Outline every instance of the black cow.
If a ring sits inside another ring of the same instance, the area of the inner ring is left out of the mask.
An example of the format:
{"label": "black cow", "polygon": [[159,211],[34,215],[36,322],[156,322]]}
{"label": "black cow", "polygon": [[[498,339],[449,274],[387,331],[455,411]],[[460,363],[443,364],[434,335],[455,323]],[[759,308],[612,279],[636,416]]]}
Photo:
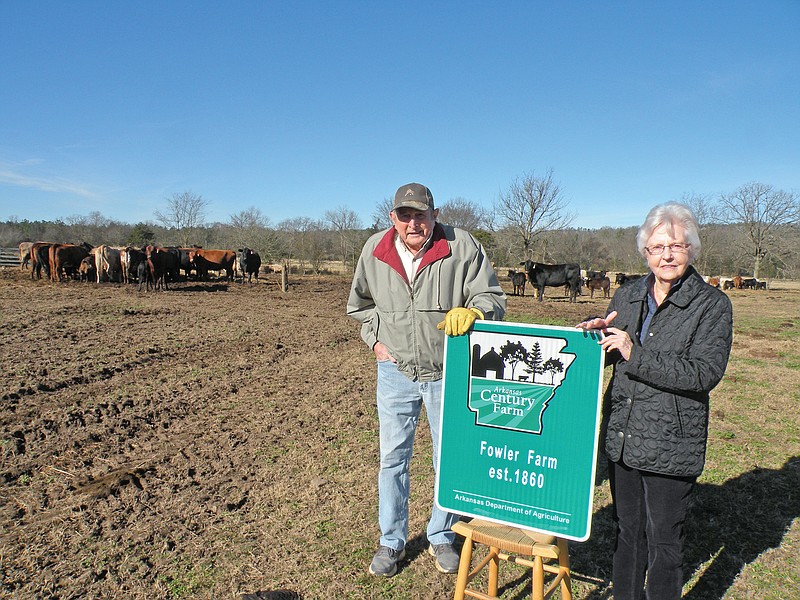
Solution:
{"label": "black cow", "polygon": [[617,286],[622,285],[630,281],[633,281],[642,277],[644,275],[638,274],[633,274],[617,273],[615,283]]}
{"label": "black cow", "polygon": [[148,291],[149,289],[154,287],[151,270],[148,262],[146,260],[138,263],[136,270],[139,284],[138,291]]}
{"label": "black cow", "polygon": [[146,263],[149,268],[154,290],[162,289],[165,290],[169,289],[167,283],[170,276],[175,274],[179,268],[179,257],[178,253],[167,249],[150,245],[145,248],[146,257],[147,257]]}
{"label": "black cow", "polygon": [[526,283],[526,275],[524,272],[512,270],[508,270],[508,276],[512,283],[513,289],[512,295],[519,295],[524,296],[525,287]]}
{"label": "black cow", "polygon": [[166,259],[167,265],[166,279],[172,282],[180,282],[180,270],[183,269],[187,278],[191,268],[188,258],[189,249],[171,246],[161,247],[160,250],[169,254],[170,258]]}
{"label": "black cow", "polygon": [[202,247],[195,245],[191,247],[182,247],[178,248],[180,261],[180,268],[184,273],[187,280],[194,269],[194,266],[191,261],[189,256],[189,252]]}
{"label": "black cow", "polygon": [[742,289],[756,289],[757,284],[757,280],[754,278],[742,278]]}
{"label": "black cow", "polygon": [[580,293],[581,283],[581,276],[579,264],[575,263],[552,265],[548,265],[528,260],[520,264],[524,265],[529,281],[536,287],[539,301],[543,301],[544,288],[547,286],[557,287],[564,286],[569,286],[570,296],[570,302],[576,302],[577,295]]}
{"label": "black cow", "polygon": [[46,278],[50,280],[50,272],[49,249],[54,244],[41,242],[35,242],[31,249],[31,263],[32,267],[31,272],[31,279],[41,279],[41,272],[44,270]]}
{"label": "black cow", "polygon": [[120,254],[124,283],[133,283],[134,279],[138,279],[139,269],[139,264],[146,263],[147,258],[144,250],[132,247],[126,247]]}
{"label": "black cow", "polygon": [[246,275],[248,278],[248,283],[252,282],[252,277],[254,274],[257,283],[261,264],[261,259],[258,253],[249,248],[246,247],[238,250],[239,270],[242,276],[242,282],[243,284]]}

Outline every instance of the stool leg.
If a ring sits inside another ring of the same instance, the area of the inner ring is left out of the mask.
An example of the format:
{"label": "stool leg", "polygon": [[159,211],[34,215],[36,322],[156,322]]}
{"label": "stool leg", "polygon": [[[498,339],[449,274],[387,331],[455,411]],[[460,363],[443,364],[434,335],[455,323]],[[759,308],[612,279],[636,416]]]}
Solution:
{"label": "stool leg", "polygon": [[471,564],[473,545],[471,537],[466,537],[464,543],[461,554],[454,597],[454,600],[464,600]]}
{"label": "stool leg", "polygon": [[496,597],[498,592],[499,566],[499,554],[500,550],[498,547],[490,546],[491,560],[489,564],[488,589],[488,595],[492,597]]}
{"label": "stool leg", "polygon": [[568,541],[563,538],[558,538],[559,554],[559,566],[563,576],[560,584],[560,588],[562,600],[572,600],[571,587],[571,580],[569,554]]}
{"label": "stool leg", "polygon": [[544,596],[544,581],[543,560],[541,556],[535,555],[534,557],[534,565],[532,568],[532,600],[543,600]]}

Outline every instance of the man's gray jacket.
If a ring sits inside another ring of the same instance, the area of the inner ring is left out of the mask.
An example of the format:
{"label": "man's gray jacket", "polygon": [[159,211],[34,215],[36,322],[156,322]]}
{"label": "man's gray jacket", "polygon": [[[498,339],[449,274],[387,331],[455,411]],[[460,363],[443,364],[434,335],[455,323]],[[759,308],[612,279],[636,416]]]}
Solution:
{"label": "man's gray jacket", "polygon": [[603,426],[606,456],[614,462],[622,461],[630,467],[650,472],[676,476],[698,477],[704,468],[709,414],[709,393],[721,380],[726,368],[732,344],[732,306],[725,293],[705,283],[691,265],[680,285],[670,293],[654,314],[643,345],[639,335],[647,310],[648,285],[653,276],[644,277],[619,288],[609,305],[609,312],[615,310],[619,313],[610,326],[626,330],[634,344],[628,361],[623,361],[618,351],[608,356],[612,360],[616,359],[613,376],[605,395]]}
{"label": "man's gray jacket", "polygon": [[505,312],[506,298],[481,244],[466,231],[436,223],[430,245],[420,262],[413,284],[409,282],[394,243],[395,229],[374,234],[365,244],[356,267],[347,306],[347,314],[361,323],[361,337],[370,349],[379,341],[386,345],[392,357],[396,359],[400,371],[413,380],[430,381],[442,379],[445,333],[436,327],[453,307],[478,308],[486,319],[501,320]]}

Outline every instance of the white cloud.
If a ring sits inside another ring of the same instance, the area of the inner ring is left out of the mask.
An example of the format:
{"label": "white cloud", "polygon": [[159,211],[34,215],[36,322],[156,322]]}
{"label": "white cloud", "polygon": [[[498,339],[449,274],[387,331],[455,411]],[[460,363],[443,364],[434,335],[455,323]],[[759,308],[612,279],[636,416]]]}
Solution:
{"label": "white cloud", "polygon": [[87,186],[63,177],[51,176],[38,176],[24,173],[24,168],[38,165],[42,163],[42,159],[29,159],[15,165],[0,164],[0,184],[18,187],[29,188],[47,192],[62,193],[67,193],[86,198],[95,198],[99,195]]}

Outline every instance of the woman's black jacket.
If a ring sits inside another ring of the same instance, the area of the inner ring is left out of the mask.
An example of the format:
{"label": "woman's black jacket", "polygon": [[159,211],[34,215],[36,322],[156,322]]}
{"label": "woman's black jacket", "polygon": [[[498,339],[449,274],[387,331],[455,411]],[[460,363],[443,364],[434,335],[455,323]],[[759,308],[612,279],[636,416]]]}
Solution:
{"label": "woman's black jacket", "polygon": [[610,326],[626,330],[634,344],[629,361],[624,361],[617,351],[608,357],[612,362],[616,358],[613,376],[605,395],[602,434],[605,438],[605,452],[609,459],[645,471],[677,476],[699,476],[704,467],[709,415],[709,393],[720,381],[726,369],[732,342],[732,306],[725,293],[705,283],[691,265],[680,284],[673,289],[653,316],[644,344],[639,342],[639,333],[647,311],[647,294],[652,275],[624,285],[618,289],[611,301],[609,311],[616,310],[619,314]]}

